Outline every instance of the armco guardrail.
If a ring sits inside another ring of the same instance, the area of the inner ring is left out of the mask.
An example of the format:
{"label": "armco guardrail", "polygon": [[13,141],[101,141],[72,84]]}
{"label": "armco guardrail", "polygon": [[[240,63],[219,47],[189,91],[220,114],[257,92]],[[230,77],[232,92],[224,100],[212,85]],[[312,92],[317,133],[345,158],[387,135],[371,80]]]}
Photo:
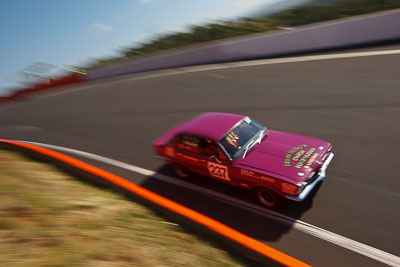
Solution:
{"label": "armco guardrail", "polygon": [[85,75],[80,73],[70,73],[70,74],[43,82],[34,84],[30,87],[25,88],[13,91],[9,94],[4,96],[0,96],[0,103],[21,98],[29,95],[33,93],[52,89],[60,86],[73,84],[85,81],[86,79]]}
{"label": "armco guardrail", "polygon": [[392,11],[341,20],[322,23],[301,27],[297,29],[288,31],[254,35],[210,43],[206,45],[199,45],[157,54],[152,56],[126,62],[114,64],[106,67],[93,70],[88,73],[87,79],[91,80],[133,73],[188,66],[268,57],[289,54],[336,48],[353,46],[400,39],[400,9]]}

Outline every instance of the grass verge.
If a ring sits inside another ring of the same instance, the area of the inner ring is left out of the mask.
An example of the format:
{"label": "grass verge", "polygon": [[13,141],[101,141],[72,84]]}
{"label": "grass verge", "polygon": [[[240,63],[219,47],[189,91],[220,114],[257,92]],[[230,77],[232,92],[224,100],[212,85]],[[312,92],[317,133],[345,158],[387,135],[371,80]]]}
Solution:
{"label": "grass verge", "polygon": [[0,266],[164,266],[242,266],[246,264],[238,257],[234,257],[214,244],[184,231],[178,226],[169,223],[144,206],[129,200],[109,190],[92,186],[70,176],[47,164],[33,161],[19,154],[10,151],[0,150]]}

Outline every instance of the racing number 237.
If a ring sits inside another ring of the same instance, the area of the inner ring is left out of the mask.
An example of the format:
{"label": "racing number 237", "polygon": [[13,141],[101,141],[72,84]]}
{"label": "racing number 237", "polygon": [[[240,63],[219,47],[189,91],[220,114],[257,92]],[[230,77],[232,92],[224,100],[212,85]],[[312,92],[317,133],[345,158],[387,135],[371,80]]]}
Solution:
{"label": "racing number 237", "polygon": [[208,171],[211,176],[219,178],[225,180],[230,181],[229,175],[228,174],[228,170],[226,166],[210,162],[208,162],[207,167]]}

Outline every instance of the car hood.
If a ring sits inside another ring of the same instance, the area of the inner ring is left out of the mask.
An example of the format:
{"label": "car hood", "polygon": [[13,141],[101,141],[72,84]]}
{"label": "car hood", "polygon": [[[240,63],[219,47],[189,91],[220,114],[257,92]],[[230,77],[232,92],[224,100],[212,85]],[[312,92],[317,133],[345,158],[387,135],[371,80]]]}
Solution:
{"label": "car hood", "polygon": [[244,159],[241,157],[235,160],[234,165],[240,168],[258,172],[279,178],[297,184],[307,180],[311,173],[321,166],[323,158],[331,147],[331,143],[318,139],[301,135],[269,130],[260,144],[256,144],[253,148],[249,150]]}

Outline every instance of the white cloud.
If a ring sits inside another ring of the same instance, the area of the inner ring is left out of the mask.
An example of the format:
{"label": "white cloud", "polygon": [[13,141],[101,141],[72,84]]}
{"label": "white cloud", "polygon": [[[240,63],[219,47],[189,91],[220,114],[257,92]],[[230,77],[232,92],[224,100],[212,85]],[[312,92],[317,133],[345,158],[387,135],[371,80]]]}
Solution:
{"label": "white cloud", "polygon": [[96,22],[95,22],[91,24],[85,31],[91,34],[99,36],[105,34],[105,33],[110,31],[113,30],[113,27],[102,23]]}
{"label": "white cloud", "polygon": [[238,0],[234,2],[234,4],[235,6],[245,8],[249,8],[262,4],[277,2],[277,0]]}
{"label": "white cloud", "polygon": [[140,4],[148,4],[152,2],[152,0],[136,0],[136,2],[138,2]]}
{"label": "white cloud", "polygon": [[102,31],[103,32],[107,32],[112,30],[113,28],[110,26],[102,23],[98,23],[96,22],[97,23],[92,23],[91,27],[96,30]]}

